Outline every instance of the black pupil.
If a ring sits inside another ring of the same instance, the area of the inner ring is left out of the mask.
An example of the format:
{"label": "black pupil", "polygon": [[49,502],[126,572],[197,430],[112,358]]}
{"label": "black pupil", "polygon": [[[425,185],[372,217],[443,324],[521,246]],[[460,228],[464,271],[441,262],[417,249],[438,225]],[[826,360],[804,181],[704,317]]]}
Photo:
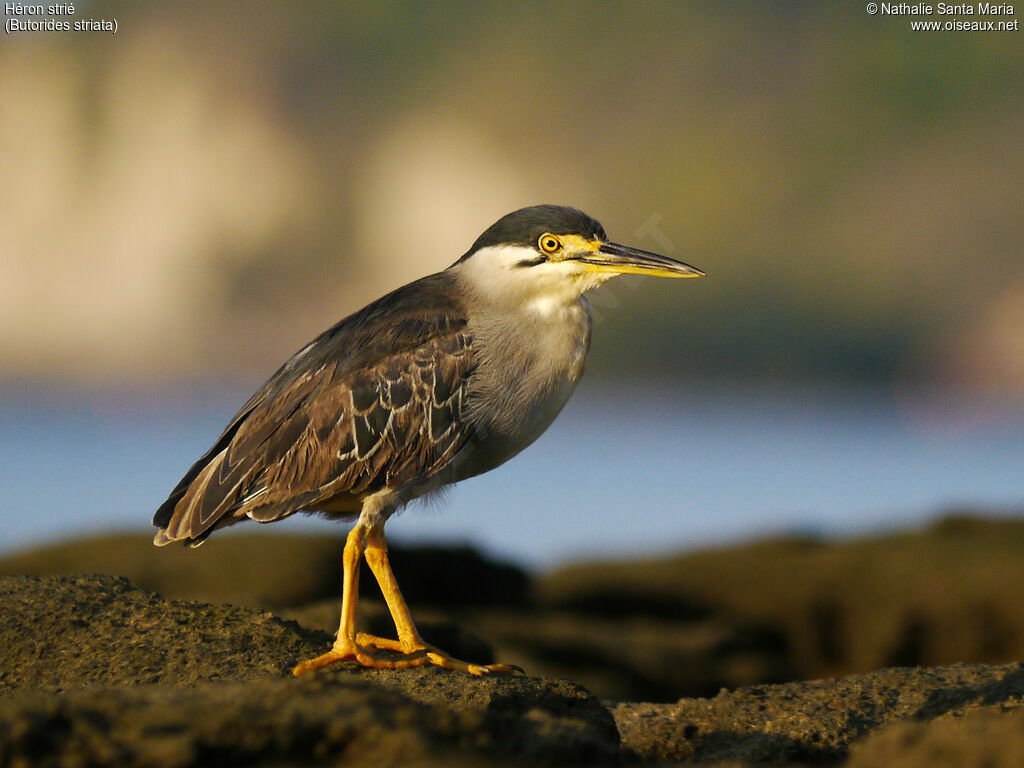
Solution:
{"label": "black pupil", "polygon": [[557,246],[557,242],[552,238],[546,239],[544,244],[546,250],[554,250]]}

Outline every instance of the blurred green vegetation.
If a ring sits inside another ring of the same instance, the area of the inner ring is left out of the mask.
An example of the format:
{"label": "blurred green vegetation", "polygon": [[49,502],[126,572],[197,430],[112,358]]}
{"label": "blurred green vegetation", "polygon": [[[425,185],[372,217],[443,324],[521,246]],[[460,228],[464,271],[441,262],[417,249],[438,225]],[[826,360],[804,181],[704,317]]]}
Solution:
{"label": "blurred green vegetation", "polygon": [[[493,220],[514,207],[541,202],[573,204],[599,218],[614,239],[678,256],[707,270],[711,279],[686,285],[617,281],[593,299],[599,322],[591,370],[608,375],[642,366],[653,375],[932,384],[1020,395],[1024,350],[1012,342],[1024,333],[1024,227],[1024,49],[1022,33],[912,33],[907,17],[869,16],[861,3],[459,2],[88,3],[87,14],[119,18],[117,36],[59,35],[14,38],[0,53],[0,63],[50,52],[74,71],[74,122],[84,198],[103,192],[88,181],[109,159],[102,148],[137,96],[159,94],[163,101],[140,101],[137,157],[168,152],[166,172],[189,179],[170,196],[217,184],[217,200],[237,193],[240,202],[220,224],[214,202],[181,215],[198,222],[195,236],[163,257],[191,264],[160,273],[168,296],[182,295],[150,329],[126,316],[108,328],[140,327],[139,349],[163,345],[162,375],[266,372],[310,335],[396,284],[448,265]],[[75,255],[86,263],[121,233],[118,222],[148,217],[128,195],[103,210],[110,227]],[[222,130],[215,157],[237,159],[216,170],[190,149]],[[24,363],[32,374],[79,364],[57,350],[46,364]],[[34,239],[11,241],[3,259],[32,259]],[[191,132],[172,133],[178,108],[198,114]],[[99,328],[90,342],[99,355],[120,342]],[[15,218],[25,201],[15,188],[3,210]],[[147,259],[149,238],[141,236],[132,258]],[[33,170],[11,159],[15,182]],[[265,210],[246,202],[255,189],[265,196]],[[104,279],[112,302],[125,286]],[[147,178],[159,204],[163,178]],[[7,353],[9,372],[25,361]]]}

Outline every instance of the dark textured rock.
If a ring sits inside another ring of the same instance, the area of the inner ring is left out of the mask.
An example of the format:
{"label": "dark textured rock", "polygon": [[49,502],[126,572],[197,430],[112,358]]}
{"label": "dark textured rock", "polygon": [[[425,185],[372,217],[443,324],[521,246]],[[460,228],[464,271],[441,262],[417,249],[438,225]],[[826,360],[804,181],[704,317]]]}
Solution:
{"label": "dark textured rock", "polygon": [[853,746],[848,764],[851,768],[971,768],[1019,768],[1024,765],[1024,707],[1008,712],[998,705],[969,712],[962,717],[944,716],[930,722],[904,722],[871,735]]}
{"label": "dark textured rock", "polygon": [[245,681],[285,675],[296,662],[322,652],[332,641],[327,634],[307,630],[263,612],[226,605],[219,606],[185,601],[169,601],[135,587],[122,577],[95,576],[0,577],[0,646],[4,649],[0,679],[0,694],[22,689],[59,690],[89,686],[126,686],[148,684],[192,685],[204,681],[227,680]]}
{"label": "dark textured rock", "polygon": [[[737,620],[710,615],[708,608],[634,592],[624,597],[612,591],[562,605],[533,605],[532,581],[524,572],[505,563],[491,562],[467,547],[396,547],[390,548],[393,567],[425,639],[461,658],[480,663],[514,663],[540,675],[575,679],[604,698],[673,701],[681,695],[710,695],[721,687],[793,679],[790,651],[779,636]],[[301,536],[260,530],[216,537],[194,551],[183,547],[154,548],[147,534],[113,534],[57,544],[0,559],[0,575],[18,573],[38,575],[104,572],[129,578],[133,584],[169,597],[268,608],[278,615],[333,634],[336,630],[340,609],[340,536]],[[363,568],[359,626],[374,633],[393,636],[393,629],[375,584]]]}
{"label": "dark textured rock", "polygon": [[[971,518],[963,515],[942,520],[927,529],[838,542],[789,537],[670,556],[568,566],[533,580],[508,564],[489,562],[465,547],[392,548],[393,563],[413,613],[428,639],[460,656],[517,664],[539,674],[576,679],[604,699],[671,702],[682,696],[711,696],[720,688],[863,673],[888,666],[933,666],[958,662],[1002,663],[1024,658],[1024,612],[1019,610],[1024,573],[1024,520]],[[340,597],[340,556],[343,526],[337,536],[297,536],[264,529],[219,535],[197,550],[174,547],[153,549],[148,534],[98,537],[51,546],[0,560],[0,573],[111,572],[165,596],[260,607],[297,617],[318,600],[326,606],[316,624],[331,633],[336,629]],[[366,627],[373,623],[376,586],[363,582]]]}
{"label": "dark textured rock", "polygon": [[619,739],[613,715],[588,691],[574,682],[513,675],[495,675],[480,677],[456,675],[433,667],[409,670],[332,670],[329,674],[338,680],[355,676],[373,680],[376,685],[400,693],[409,700],[444,708],[459,714],[482,713],[486,716],[479,743],[503,755],[541,759],[553,757],[563,760],[596,763],[616,762],[619,756]]}
{"label": "dark textured rock", "polygon": [[[862,647],[887,648],[899,614],[909,620],[896,639],[906,659],[952,641],[935,631],[977,640],[992,630],[988,652],[1006,651],[1019,611],[1015,526],[950,522],[924,538],[897,537],[836,547],[796,540],[657,562],[568,571],[546,585],[536,605],[480,606],[469,593],[445,607],[443,578],[412,605],[426,638],[466,659],[517,663],[549,677],[477,677],[430,668],[374,671],[339,665],[296,680],[288,674],[293,663],[326,650],[338,620],[339,594],[327,578],[334,546],[308,549],[309,540],[284,542],[284,560],[274,561],[278,540],[244,543],[233,556],[207,558],[199,569],[213,593],[240,595],[248,604],[326,594],[320,602],[284,610],[293,621],[252,608],[163,599],[116,577],[0,578],[0,766],[114,765],[167,767],[218,764],[285,766],[343,765],[504,766],[686,761],[734,766],[839,764],[895,766],[1016,766],[1024,736],[1024,665],[899,668],[831,680],[745,687],[669,704],[609,702],[604,706],[583,687],[554,677],[570,676],[605,692],[646,692],[674,700],[687,691],[799,673],[807,647],[811,665],[848,658],[851,634]],[[185,572],[195,553],[183,551],[154,567],[150,579],[186,593],[201,586]],[[391,630],[385,609],[370,598],[361,602],[361,625],[383,635]],[[74,551],[122,565],[114,550],[94,544]],[[914,569],[915,580],[893,577],[893,564]],[[291,571],[299,572],[296,585],[273,586]],[[307,549],[321,565],[298,568]],[[814,629],[807,637],[794,630],[803,621]],[[301,582],[318,570],[325,584]],[[496,644],[496,654],[474,632]]]}
{"label": "dark textured rock", "polygon": [[110,576],[10,577],[0,579],[0,611],[11,620],[0,625],[0,693],[0,763],[185,766],[227,761],[236,763],[313,764],[344,758],[346,764],[401,765],[447,755],[456,761],[523,759],[544,763],[614,763],[620,754],[614,719],[593,695],[573,683],[520,676],[479,677],[432,668],[404,670],[368,670],[342,665],[294,680],[288,673],[295,661],[323,651],[330,637],[256,610],[163,599]]}
{"label": "dark textured rock", "polygon": [[[618,754],[614,725],[606,710],[576,687],[514,678],[482,680],[432,669],[403,674],[401,684],[378,685],[365,675],[337,673],[301,679],[264,680],[245,683],[206,683],[193,687],[86,688],[57,695],[23,694],[0,701],[0,764],[69,765],[169,767],[217,764],[271,764],[320,765],[335,763],[372,766],[488,764],[525,759],[543,764],[615,762]],[[414,699],[407,694],[422,684]]]}
{"label": "dark textured rock", "polygon": [[348,765],[398,765],[433,757],[440,766],[479,729],[481,717],[460,718],[442,710],[423,706],[368,684],[281,680],[244,683],[205,684],[191,688],[144,687],[136,688],[89,688],[52,696],[25,694],[0,701],[0,765],[57,766],[61,765],[130,766],[165,768],[220,764],[266,764],[309,765],[343,761]]}
{"label": "dark textured rock", "polygon": [[[995,519],[960,515],[938,521],[928,529],[834,542],[795,536],[662,557],[579,564],[558,569],[536,583],[539,605],[556,610],[588,611],[592,619],[607,619],[609,610],[635,612],[635,606],[662,606],[647,613],[651,619],[694,617],[709,614],[747,640],[746,647],[764,654],[765,673],[787,672],[790,679],[809,679],[859,673],[890,666],[933,666],[961,662],[1003,663],[1024,658],[1024,611],[1020,611],[1024,569],[1024,518]],[[724,657],[709,647],[708,663],[715,664]],[[720,681],[729,687],[743,681],[733,676]],[[680,694],[700,693],[688,688]]]}
{"label": "dark textured rock", "polygon": [[835,762],[847,755],[852,742],[875,730],[902,721],[926,721],[951,713],[995,705],[1011,708],[1024,707],[1024,664],[1017,663],[995,667],[984,665],[958,665],[932,669],[898,668],[838,679],[745,688],[734,691],[724,691],[711,699],[683,699],[674,704],[620,703],[612,709],[625,747],[643,759],[741,760],[754,763],[784,760],[817,763]]}

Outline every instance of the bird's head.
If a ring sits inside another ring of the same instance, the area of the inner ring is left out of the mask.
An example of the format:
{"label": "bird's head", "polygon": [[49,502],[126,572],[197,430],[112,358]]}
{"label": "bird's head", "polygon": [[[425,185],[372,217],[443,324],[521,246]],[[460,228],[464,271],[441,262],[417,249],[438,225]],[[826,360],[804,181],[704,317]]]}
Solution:
{"label": "bird's head", "polygon": [[501,218],[481,235],[466,254],[453,266],[472,283],[473,287],[494,296],[502,296],[514,300],[573,300],[586,291],[617,275],[640,274],[674,278],[692,278],[705,276],[703,271],[674,259],[611,242],[598,222],[575,208],[551,205],[539,205],[514,211]]}

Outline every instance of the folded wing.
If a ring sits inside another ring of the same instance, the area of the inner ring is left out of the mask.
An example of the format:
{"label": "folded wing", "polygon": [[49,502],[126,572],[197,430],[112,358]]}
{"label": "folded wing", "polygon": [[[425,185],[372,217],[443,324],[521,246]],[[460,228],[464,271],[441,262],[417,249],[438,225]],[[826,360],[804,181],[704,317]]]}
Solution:
{"label": "folded wing", "polygon": [[337,324],[293,356],[243,406],[211,449],[192,466],[154,516],[157,545],[182,540],[196,546],[216,529],[249,518],[268,523],[302,510],[320,510],[343,516],[357,515],[363,498],[379,491],[424,482],[446,465],[470,436],[461,415],[467,386],[476,365],[464,310],[442,273],[404,286]]}

